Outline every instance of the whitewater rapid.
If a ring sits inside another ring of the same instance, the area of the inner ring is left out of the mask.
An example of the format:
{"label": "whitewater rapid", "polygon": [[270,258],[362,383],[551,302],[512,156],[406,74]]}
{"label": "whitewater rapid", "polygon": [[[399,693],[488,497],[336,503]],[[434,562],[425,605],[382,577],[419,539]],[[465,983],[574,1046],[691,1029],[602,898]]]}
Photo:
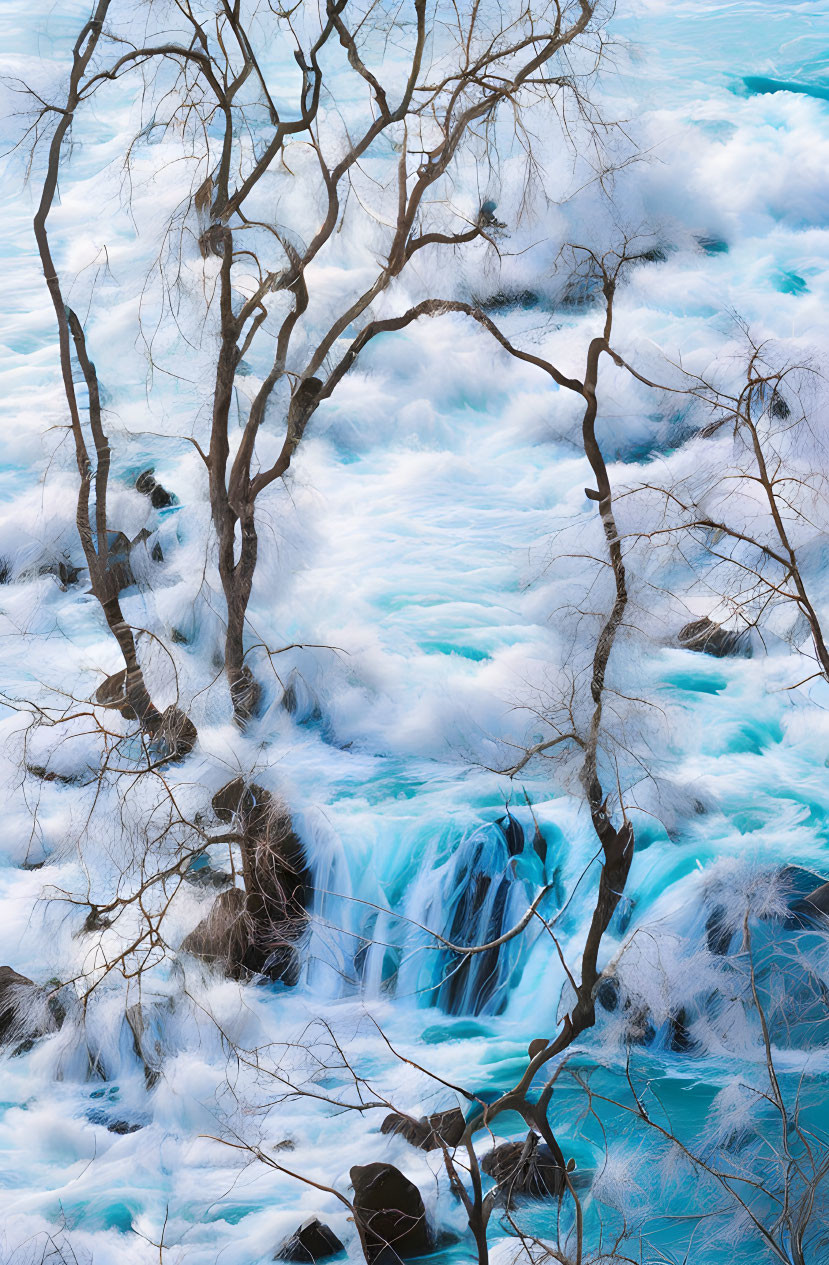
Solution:
{"label": "whitewater rapid", "polygon": [[[509,873],[501,925],[512,925],[545,880],[552,911],[595,853],[595,839],[574,787],[531,765],[514,784],[490,771],[529,730],[525,704],[542,694],[562,643],[553,613],[568,598],[579,564],[550,567],[553,532],[565,522],[593,532],[585,463],[573,435],[577,406],[454,316],[383,338],[319,414],[297,459],[290,489],[269,501],[250,622],[270,648],[313,646],[273,656],[266,712],[242,740],[201,685],[215,647],[220,605],[201,585],[208,509],[198,458],[183,439],[206,392],[198,357],[155,406],[146,402],[147,359],[133,332],[148,247],[132,238],[115,163],[132,104],[122,85],[93,118],[60,193],[61,260],[68,271],[94,264],[111,309],[91,332],[101,381],[119,384],[114,436],[122,445],[112,519],[134,533],[148,518],[128,481],[150,462],[181,504],[153,520],[166,558],[150,614],[190,640],[181,671],[202,739],[185,776],[205,798],[240,771],[281,792],[310,854],[318,892],[300,987],[244,987],[192,971],[185,1002],[177,966],[166,961],[143,986],[164,1050],[163,1076],[149,1091],[122,1013],[139,995],[113,983],[88,1014],[88,1034],[107,1076],[95,1079],[68,1031],[0,1063],[0,1257],[32,1262],[56,1248],[98,1265],[150,1265],[164,1233],[164,1263],[246,1265],[265,1261],[307,1215],[323,1216],[359,1259],[353,1227],[335,1198],[266,1167],[215,1139],[269,1147],[285,1167],[345,1192],[351,1165],[387,1157],[419,1184],[430,1216],[458,1237],[429,1258],[441,1265],[471,1260],[462,1217],[435,1159],[379,1134],[380,1112],[355,1113],[286,1098],[272,1071],[343,1094],[350,1084],[324,1021],[376,1092],[419,1116],[456,1100],[390,1051],[481,1093],[504,1089],[521,1073],[529,1040],[554,1030],[566,974],[541,930],[504,950],[480,1014],[461,981],[452,999],[438,987],[447,960],[419,926],[472,937],[461,913],[465,859],[479,853],[495,887]],[[829,292],[829,8],[821,3],[620,2],[610,29],[622,43],[602,91],[607,110],[629,123],[648,158],[618,180],[626,220],[656,226],[672,249],[663,262],[637,271],[618,299],[619,346],[651,370],[679,352],[704,367],[728,345],[728,311],[809,354],[825,346]],[[670,616],[656,611],[650,651],[637,665],[668,717],[657,757],[675,789],[670,819],[653,817],[643,789],[629,896],[604,950],[608,959],[636,926],[661,929],[636,966],[660,1035],[644,1062],[690,1129],[739,1071],[733,1031],[705,1030],[705,1054],[691,1060],[669,1048],[664,1027],[671,1010],[721,986],[705,946],[703,891],[712,874],[737,888],[746,868],[796,863],[829,874],[829,697],[823,684],[790,699],[794,670],[786,652],[717,661],[670,645]],[[2,210],[0,550],[16,580],[0,589],[0,679],[4,696],[25,699],[119,666],[89,597],[26,570],[74,545],[72,456],[55,428],[62,420],[52,318],[30,231],[34,191],[23,183],[24,160],[14,152],[5,163]],[[15,767],[20,716],[9,710],[3,725],[5,817],[0,846],[0,960],[40,982],[70,976],[83,961],[79,911],[43,893],[81,890],[88,879],[75,849],[87,803],[73,787],[20,780]],[[601,380],[600,432],[619,483],[634,482],[648,458],[693,466],[695,445],[661,399],[610,367]],[[3,73],[53,83],[86,10],[73,0],[60,7],[6,0],[0,12]],[[597,313],[529,308],[505,315],[516,338],[539,339],[561,364],[578,368]],[[627,1144],[619,1121],[604,1188],[647,1206],[647,1150]],[[550,212],[551,239],[605,230],[585,196]],[[556,1115],[580,1168],[595,1167],[598,1151],[577,1134],[577,1095],[564,1089]],[[624,1054],[610,1018],[577,1048],[612,1076]],[[591,910],[591,888],[580,886],[559,929],[565,954],[575,957]],[[179,939],[204,914],[208,897],[193,884],[172,915]],[[98,840],[93,882],[105,886],[118,848],[117,827]],[[529,845],[516,865],[496,824],[509,810]],[[161,219],[172,194],[139,181],[136,198]],[[657,1241],[683,1259],[686,1231],[667,1221]],[[536,262],[509,263],[513,288],[534,287]],[[722,1245],[695,1241],[693,1265],[722,1260]],[[546,841],[546,864],[533,852],[534,812]],[[810,1051],[810,1076],[829,1074],[825,1052]],[[278,705],[287,682],[297,698],[293,715]],[[731,1260],[758,1260],[756,1250],[733,1244]],[[532,1226],[541,1235],[555,1213],[540,1208]],[[505,1116],[495,1131],[517,1137],[520,1122]],[[292,1044],[311,1026],[313,1057]],[[14,142],[21,122],[8,112],[3,136]],[[142,1126],[124,1135],[107,1130],[117,1120]],[[786,1066],[797,1076],[803,1053],[794,1046]],[[140,593],[129,608],[137,623],[145,613]]]}

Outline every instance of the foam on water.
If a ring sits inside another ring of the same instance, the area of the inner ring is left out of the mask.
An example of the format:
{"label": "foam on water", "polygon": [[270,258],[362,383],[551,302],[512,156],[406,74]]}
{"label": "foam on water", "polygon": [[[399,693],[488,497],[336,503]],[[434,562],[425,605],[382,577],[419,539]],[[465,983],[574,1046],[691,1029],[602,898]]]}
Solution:
{"label": "foam on water", "polygon": [[[436,1160],[378,1132],[383,1111],[339,1112],[321,1098],[354,1095],[331,1032],[375,1093],[416,1115],[454,1105],[457,1097],[411,1064],[487,1096],[510,1086],[525,1066],[528,1040],[554,1031],[567,975],[548,938],[532,928],[494,959],[461,968],[422,928],[463,943],[509,929],[545,883],[565,959],[576,961],[591,910],[594,839],[570,770],[525,769],[535,820],[520,791],[495,773],[536,730],[524,707],[554,690],[570,634],[563,612],[583,577],[578,556],[549,565],[567,539],[594,555],[601,548],[575,431],[578,405],[454,316],[381,338],[315,419],[291,477],[263,502],[261,555],[250,624],[268,648],[299,647],[257,662],[268,706],[242,739],[231,726],[222,684],[203,690],[219,640],[221,603],[205,572],[208,511],[200,461],[182,437],[204,422],[209,337],[147,396],[145,347],[134,333],[141,297],[157,226],[181,191],[149,180],[162,140],[136,162],[136,228],[123,212],[119,149],[137,114],[128,88],[121,84],[83,124],[54,225],[67,276],[108,255],[96,283],[105,299],[88,332],[102,381],[110,389],[117,462],[111,521],[129,533],[157,525],[165,559],[148,591],[131,590],[124,602],[133,623],[178,632],[178,684],[200,727],[200,747],[176,775],[183,802],[195,813],[239,770],[284,795],[311,855],[318,892],[300,987],[243,987],[196,970],[162,959],[143,988],[165,1054],[164,1075],[149,1091],[123,1016],[136,991],[111,980],[86,1017],[0,1065],[0,1178],[4,1256],[21,1262],[51,1238],[100,1265],[156,1262],[163,1227],[170,1260],[238,1265],[265,1260],[306,1215],[321,1214],[358,1259],[353,1227],[334,1198],[222,1146],[217,1137],[261,1144],[290,1169],[345,1192],[350,1165],[388,1157],[421,1186],[428,1212],[451,1236],[432,1259],[439,1265],[469,1260],[463,1217]],[[626,43],[603,89],[608,109],[635,120],[635,137],[653,157],[619,176],[617,193],[626,223],[656,225],[665,259],[638,269],[617,299],[617,349],[664,382],[666,354],[702,370],[737,347],[729,310],[800,354],[821,346],[829,300],[828,18],[823,4],[647,0],[620,6],[612,29]],[[625,901],[607,935],[606,961],[633,935],[619,981],[650,1014],[655,1041],[640,1053],[640,1076],[658,1080],[664,1113],[694,1137],[709,1112],[758,1127],[734,1082],[760,1083],[763,1056],[729,998],[738,968],[705,947],[709,911],[758,899],[767,872],[789,863],[827,872],[829,734],[825,683],[789,690],[804,675],[780,639],[749,659],[711,659],[669,645],[683,618],[644,584],[634,594],[652,642],[618,667],[619,682],[645,682],[661,714],[640,721],[663,785],[657,805],[644,778],[632,793],[638,846]],[[0,551],[15,581],[0,588],[0,669],[6,698],[68,687],[85,696],[119,663],[90,597],[33,571],[63,553],[77,563],[70,454],[64,434],[50,309],[30,234],[32,195],[13,156],[5,176],[0,367],[5,385],[0,480]],[[106,898],[149,802],[137,799],[124,831],[99,824],[78,856],[92,789],[17,778],[21,717],[9,709],[2,724],[8,793],[0,852],[0,959],[40,982],[84,969],[83,910],[43,896],[62,891]],[[598,1110],[611,1147],[569,1082],[556,1098],[556,1126],[581,1171],[601,1170],[586,1217],[647,1216],[654,1244],[684,1259],[696,1178],[682,1167],[661,1166],[616,1106]],[[490,289],[527,297],[498,311],[515,339],[533,339],[565,368],[577,370],[597,320],[591,308],[563,308],[548,266],[568,236],[612,232],[589,192],[549,212],[537,251],[506,261]],[[653,470],[680,478],[712,457],[693,436],[699,424],[609,365],[603,370],[599,427],[620,487]],[[40,7],[8,0],[1,12],[3,70],[47,86],[61,76],[84,6]],[[756,951],[771,1011],[781,1015],[780,1076],[816,1101],[826,1089],[826,1044],[812,1049],[775,992],[775,953],[825,966],[821,940],[761,922]],[[622,1013],[608,1011],[574,1056],[612,1098],[625,1060]],[[82,778],[98,749],[81,727],[67,749],[40,733],[32,759]],[[338,295],[366,262],[366,245],[351,239],[319,275],[324,294]],[[166,934],[176,944],[206,911],[210,896],[192,884],[177,899]],[[181,504],[157,518],[131,484],[148,463]],[[656,548],[641,572],[663,588],[688,581],[682,566]],[[467,866],[487,875],[483,924],[469,900]],[[678,1051],[671,1023],[682,1006],[698,1052]],[[693,1265],[722,1261],[722,1245],[693,1239]],[[514,1246],[493,1220],[494,1262],[511,1261]],[[317,1101],[285,1094],[285,1079],[326,1091]],[[524,839],[514,855],[502,826],[508,808]],[[554,1214],[541,1206],[525,1222],[543,1238]],[[735,1240],[731,1260],[757,1261],[756,1249]],[[265,1049],[259,1061],[230,1057],[230,1046]],[[547,847],[544,862],[532,848],[536,818]],[[289,681],[297,703],[292,715],[278,705]],[[505,1117],[495,1131],[518,1136],[521,1122]],[[175,336],[164,334],[158,352],[176,356]],[[119,1135],[106,1127],[118,1120],[142,1127]],[[639,509],[621,510],[633,532]]]}

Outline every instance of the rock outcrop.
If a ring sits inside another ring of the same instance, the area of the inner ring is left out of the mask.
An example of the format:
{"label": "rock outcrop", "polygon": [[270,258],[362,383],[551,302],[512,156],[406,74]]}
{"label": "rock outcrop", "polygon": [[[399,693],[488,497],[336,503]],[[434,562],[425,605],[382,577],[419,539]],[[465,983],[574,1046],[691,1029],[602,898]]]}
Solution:
{"label": "rock outcrop", "polygon": [[19,1045],[25,1048],[38,1038],[60,1028],[65,1018],[65,1008],[58,994],[40,986],[8,965],[2,965],[0,969],[0,1045]]}
{"label": "rock outcrop", "polygon": [[317,1218],[309,1218],[283,1243],[276,1253],[274,1259],[279,1261],[298,1262],[304,1265],[315,1265],[316,1262],[326,1260],[344,1251],[344,1246],[334,1232]]}
{"label": "rock outcrop", "polygon": [[565,1171],[556,1160],[548,1146],[531,1133],[526,1140],[502,1143],[486,1155],[481,1162],[482,1170],[495,1181],[499,1189],[499,1200],[509,1207],[517,1196],[536,1198],[556,1197],[562,1193],[565,1187]]}
{"label": "rock outcrop", "polygon": [[678,633],[679,644],[686,649],[718,657],[741,656],[750,656],[750,643],[744,634],[727,630],[705,617],[685,625]]}
{"label": "rock outcrop", "polygon": [[395,1167],[384,1162],[352,1167],[350,1174],[354,1193],[353,1203],[355,1219],[367,1265],[398,1265],[399,1261],[427,1254],[434,1248],[434,1237],[427,1222],[424,1204],[418,1188]]}
{"label": "rock outcrop", "polygon": [[413,1146],[426,1151],[438,1150],[442,1145],[452,1148],[458,1145],[464,1132],[465,1122],[462,1111],[458,1108],[448,1110],[417,1119],[394,1112],[386,1116],[381,1126],[381,1132],[385,1134],[400,1135]]}
{"label": "rock outcrop", "polygon": [[302,845],[293,828],[288,812],[265,788],[237,777],[213,796],[212,807],[218,819],[227,824],[235,823],[240,833],[244,890],[233,888],[220,894],[207,917],[185,938],[181,948],[217,965],[235,979],[259,973],[288,984],[296,984],[299,972],[299,957],[296,943],[307,926],[307,909],[311,896],[311,875]]}

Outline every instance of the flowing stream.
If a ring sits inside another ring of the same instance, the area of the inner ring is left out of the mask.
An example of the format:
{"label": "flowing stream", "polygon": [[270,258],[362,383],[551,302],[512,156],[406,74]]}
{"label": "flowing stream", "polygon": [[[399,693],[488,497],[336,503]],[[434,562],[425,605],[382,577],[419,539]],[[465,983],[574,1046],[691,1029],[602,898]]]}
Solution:
{"label": "flowing stream", "polygon": [[[438,1158],[378,1132],[384,1111],[340,1111],[321,1099],[355,1096],[343,1049],[366,1089],[417,1115],[455,1105],[454,1083],[493,1095],[519,1077],[530,1040],[556,1031],[566,972],[539,920],[499,950],[462,962],[424,930],[456,943],[479,943],[511,928],[547,883],[541,913],[556,920],[564,957],[577,962],[594,892],[596,842],[573,779],[531,764],[514,783],[490,771],[527,732],[527,705],[543,694],[562,646],[553,612],[569,598],[579,562],[553,563],[561,523],[592,522],[587,467],[572,433],[578,407],[531,368],[497,354],[482,332],[453,317],[385,337],[313,424],[289,489],[269,504],[251,623],[268,647],[301,646],[273,656],[268,709],[243,739],[198,684],[209,678],[221,603],[200,600],[208,503],[197,456],[182,439],[210,391],[198,355],[147,404],[147,359],[133,324],[152,244],[131,229],[119,146],[135,104],[123,82],[90,113],[62,188],[55,229],[66,273],[90,266],[109,307],[90,329],[100,378],[113,392],[117,525],[132,534],[147,521],[146,503],[129,486],[148,464],[179,501],[150,520],[163,552],[152,615],[185,638],[184,687],[195,699],[202,745],[177,775],[195,806],[244,769],[284,796],[310,857],[317,891],[299,986],[243,985],[164,960],[140,986],[164,1069],[149,1088],[123,1010],[139,999],[137,982],[111,981],[89,1005],[84,1043],[70,1027],[0,1062],[0,1259],[125,1265],[162,1261],[232,1265],[263,1263],[306,1216],[321,1215],[360,1260],[353,1224],[338,1200],[223,1143],[260,1145],[287,1169],[347,1193],[350,1166],[388,1158],[416,1181],[443,1236],[434,1265],[473,1260],[463,1217]],[[663,261],[636,272],[619,297],[619,344],[656,374],[661,352],[704,366],[721,354],[729,310],[810,353],[825,344],[829,273],[829,9],[825,1],[620,0],[609,30],[619,42],[602,100],[650,155],[618,180],[628,222],[660,223],[671,249]],[[829,696],[818,682],[790,694],[800,669],[782,644],[744,658],[693,654],[656,630],[635,668],[668,719],[656,755],[674,790],[671,813],[634,812],[638,853],[602,955],[605,962],[639,929],[626,974],[646,1003],[651,1030],[636,1056],[678,1130],[696,1137],[712,1104],[740,1126],[739,1086],[763,1058],[728,1006],[727,969],[705,942],[712,903],[735,910],[748,876],[795,865],[829,877]],[[46,556],[75,555],[71,454],[63,433],[52,317],[30,230],[36,185],[24,186],[24,156],[7,156],[2,205],[0,552],[13,576],[0,590],[0,679],[5,698],[26,699],[118,667],[90,596],[37,571]],[[7,708],[3,728],[5,825],[0,840],[0,960],[39,982],[73,977],[84,967],[83,912],[54,896],[107,882],[130,847],[113,809],[83,845],[89,791],[79,785],[94,737],[73,746],[70,784],[18,776],[20,713]],[[600,1172],[590,1226],[621,1202],[632,1219],[650,1207],[648,1260],[764,1260],[750,1238],[709,1236],[689,1178],[658,1169],[651,1142],[608,1103],[585,1123],[578,1089],[569,1079],[555,1099],[554,1122],[580,1172]],[[618,485],[634,482],[651,463],[687,469],[699,443],[639,385],[609,367],[600,384],[600,430]],[[82,5],[3,0],[0,55],[4,75],[54,84],[84,12]],[[590,308],[549,309],[533,290],[533,265],[512,261],[511,285],[529,296],[504,314],[516,337],[543,334],[563,364],[578,368],[598,317]],[[618,1010],[605,1010],[573,1054],[608,1098],[618,1092],[626,1058]],[[829,1071],[825,1046],[792,1023],[780,1073],[822,1095]],[[755,950],[773,976],[776,952],[826,954],[813,932],[762,922]],[[183,888],[167,932],[174,944],[206,913],[211,892],[194,880]],[[133,189],[142,225],[163,216],[173,196],[138,163]],[[593,231],[589,199],[550,210],[555,236]],[[539,1203],[522,1214],[534,1234],[553,1233],[556,1205]],[[6,149],[21,135],[13,89],[6,88]],[[493,1260],[510,1260],[507,1224],[492,1221]],[[520,1120],[506,1115],[494,1127],[501,1137],[521,1136]],[[285,1097],[288,1082],[314,1086],[318,1099]],[[129,613],[140,624],[147,596],[137,593]],[[277,705],[287,683],[294,710]]]}

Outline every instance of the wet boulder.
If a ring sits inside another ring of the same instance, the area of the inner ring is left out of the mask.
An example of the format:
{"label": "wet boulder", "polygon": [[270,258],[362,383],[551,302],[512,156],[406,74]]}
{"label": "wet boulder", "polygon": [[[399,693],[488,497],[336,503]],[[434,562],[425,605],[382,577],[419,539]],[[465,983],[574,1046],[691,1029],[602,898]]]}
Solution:
{"label": "wet boulder", "polygon": [[516,856],[522,853],[525,843],[524,831],[520,823],[510,814],[508,813],[496,823],[504,835],[509,856]]}
{"label": "wet boulder", "polygon": [[280,1261],[298,1262],[312,1265],[316,1262],[328,1259],[344,1251],[344,1246],[331,1229],[317,1218],[309,1218],[280,1246],[273,1259]]}
{"label": "wet boulder", "polygon": [[176,498],[156,481],[154,468],[150,467],[141,472],[138,476],[135,483],[136,490],[150,498],[153,508],[162,509],[176,504]]}
{"label": "wet boulder", "polygon": [[82,569],[73,565],[67,555],[41,564],[34,573],[39,576],[51,575],[55,579],[62,591],[66,590],[77,583],[80,577]]}
{"label": "wet boulder", "polygon": [[28,1049],[40,1037],[58,1030],[62,1025],[66,1016],[64,1000],[58,992],[38,985],[9,966],[0,966],[0,1045],[12,1044],[17,1046],[18,1053]]}
{"label": "wet boulder", "polygon": [[9,966],[5,965],[0,967],[0,1043],[6,1043],[23,1034],[23,1028],[27,1027],[22,1014],[34,999],[37,988],[32,980],[22,975]]}
{"label": "wet boulder", "polygon": [[620,1001],[620,989],[618,980],[612,976],[602,976],[595,989],[595,999],[604,1010],[611,1012],[616,1010]]}
{"label": "wet boulder", "polygon": [[744,634],[727,630],[705,616],[686,625],[678,632],[678,643],[685,649],[718,657],[750,656],[751,650],[750,643]]}
{"label": "wet boulder", "polygon": [[252,915],[265,927],[278,927],[284,936],[295,940],[304,930],[312,894],[312,876],[302,843],[295,831],[288,810],[263,787],[237,778],[227,784],[213,797],[212,807],[219,820],[228,823],[235,821],[241,829],[244,878]]}
{"label": "wet boulder", "polygon": [[162,758],[166,760],[177,761],[185,758],[194,748],[198,735],[196,726],[183,711],[174,705],[170,705],[163,711],[158,731],[153,734],[153,742]]}
{"label": "wet boulder", "polygon": [[705,927],[706,941],[709,952],[718,956],[724,956],[728,954],[736,929],[729,917],[726,909],[719,904],[712,910],[707,919]]}
{"label": "wet boulder", "polygon": [[192,859],[183,875],[185,882],[201,888],[207,889],[211,888],[222,889],[226,888],[232,884],[232,875],[224,871],[214,869],[206,852],[199,852]]}
{"label": "wet boulder", "polygon": [[385,1134],[400,1135],[413,1146],[426,1151],[438,1150],[442,1145],[452,1148],[459,1144],[465,1128],[463,1112],[458,1107],[417,1119],[395,1112],[386,1116],[381,1126],[381,1132]]}
{"label": "wet boulder", "polygon": [[208,914],[182,941],[181,950],[218,967],[232,978],[246,978],[249,972],[244,966],[253,930],[248,923],[245,892],[237,887],[233,887],[218,895]]}
{"label": "wet boulder", "polygon": [[434,1248],[434,1237],[426,1218],[425,1208],[418,1188],[395,1167],[384,1162],[352,1167],[350,1174],[354,1195],[353,1203],[354,1215],[367,1265],[398,1265],[399,1261],[428,1254]]}
{"label": "wet boulder", "polygon": [[798,919],[813,922],[829,918],[829,883],[824,883],[814,888],[804,895],[792,901],[789,906],[792,912]]}
{"label": "wet boulder", "polygon": [[230,978],[245,981],[257,974],[292,985],[298,981],[300,964],[297,948],[276,928],[263,927],[252,911],[250,899],[241,888],[233,887],[220,893],[207,915],[182,941],[181,950],[191,954],[216,967]]}
{"label": "wet boulder", "polygon": [[558,1196],[564,1191],[566,1183],[565,1171],[556,1160],[550,1148],[531,1133],[526,1140],[503,1143],[497,1146],[484,1157],[481,1163],[482,1171],[493,1178],[499,1190],[499,1200],[510,1206],[516,1196],[523,1196],[538,1199]]}
{"label": "wet boulder", "polygon": [[164,1057],[164,1031],[172,1013],[172,1002],[168,999],[154,1002],[135,1003],[126,1008],[124,1019],[131,1034],[134,1052],[143,1066],[147,1088],[152,1088],[160,1078]]}
{"label": "wet boulder", "polygon": [[244,889],[233,888],[220,894],[207,917],[183,940],[182,949],[217,965],[233,978],[243,979],[257,973],[293,986],[299,978],[300,959],[296,944],[307,926],[307,910],[312,893],[311,875],[301,841],[295,833],[287,809],[264,788],[238,777],[225,785],[213,796],[212,808],[220,822],[234,824],[239,831]]}
{"label": "wet boulder", "polygon": [[681,1007],[678,1011],[670,1015],[668,1022],[667,1039],[668,1048],[677,1053],[688,1054],[693,1054],[699,1050],[691,1033],[687,1014],[685,1008]]}

